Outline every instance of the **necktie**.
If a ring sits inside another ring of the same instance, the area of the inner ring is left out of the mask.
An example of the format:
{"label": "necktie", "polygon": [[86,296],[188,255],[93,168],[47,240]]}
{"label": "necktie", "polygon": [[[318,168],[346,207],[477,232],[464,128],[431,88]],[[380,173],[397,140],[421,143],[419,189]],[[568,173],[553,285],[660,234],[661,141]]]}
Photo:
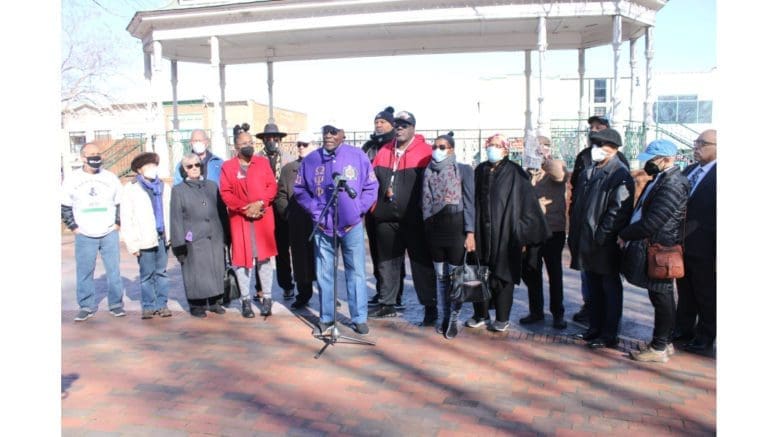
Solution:
{"label": "necktie", "polygon": [[691,188],[690,192],[693,193],[697,183],[702,175],[703,171],[702,167],[698,167],[691,175],[689,179],[690,184]]}

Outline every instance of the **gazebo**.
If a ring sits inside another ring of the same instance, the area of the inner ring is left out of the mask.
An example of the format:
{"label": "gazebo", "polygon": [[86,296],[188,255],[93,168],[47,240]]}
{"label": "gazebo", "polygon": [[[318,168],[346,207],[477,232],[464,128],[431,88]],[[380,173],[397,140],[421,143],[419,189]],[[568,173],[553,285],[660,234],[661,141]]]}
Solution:
{"label": "gazebo", "polygon": [[170,171],[162,104],[163,84],[160,79],[163,58],[170,60],[173,103],[173,130],[178,131],[177,100],[178,62],[208,63],[212,68],[212,82],[208,87],[212,100],[218,102],[215,125],[221,128],[212,138],[213,152],[225,157],[228,132],[225,119],[224,104],[227,64],[266,63],[269,100],[269,122],[273,122],[273,66],[275,62],[337,58],[498,51],[524,51],[525,57],[526,95],[525,131],[532,129],[531,97],[532,51],[538,50],[536,98],[538,102],[536,120],[539,129],[548,123],[543,107],[543,61],[546,50],[577,50],[580,83],[579,118],[581,124],[585,121],[584,105],[585,49],[610,44],[613,52],[613,75],[610,119],[612,126],[618,128],[624,115],[618,92],[620,85],[618,68],[622,44],[628,40],[632,79],[636,76],[637,54],[636,40],[645,37],[645,95],[636,97],[633,79],[628,106],[630,120],[635,98],[643,100],[644,127],[652,124],[652,79],[653,35],[656,13],[666,4],[665,0],[532,1],[522,0],[307,0],[245,1],[179,0],[177,8],[137,12],[127,27],[130,34],[142,41],[146,78],[149,84],[149,105],[155,116],[146,138],[156,141],[146,146],[160,154],[162,172]]}

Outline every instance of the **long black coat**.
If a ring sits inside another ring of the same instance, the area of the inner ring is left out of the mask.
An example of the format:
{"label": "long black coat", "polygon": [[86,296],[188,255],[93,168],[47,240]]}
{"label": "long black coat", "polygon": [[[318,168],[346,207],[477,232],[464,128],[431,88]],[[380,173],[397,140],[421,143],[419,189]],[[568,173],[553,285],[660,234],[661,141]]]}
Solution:
{"label": "long black coat", "polygon": [[174,254],[182,261],[182,274],[187,299],[202,299],[216,296],[224,293],[225,254],[224,247],[224,230],[227,225],[223,207],[218,192],[218,186],[210,180],[186,180],[173,187],[171,195],[171,240]]}
{"label": "long black coat", "polygon": [[612,158],[599,169],[593,164],[580,173],[577,183],[577,192],[573,198],[570,210],[569,246],[571,254],[571,269],[584,270],[600,274],[614,274],[619,272],[621,251],[617,244],[618,232],[629,223],[633,208],[634,181],[627,167],[618,158]]}
{"label": "long black coat", "polygon": [[[687,207],[687,219],[685,233],[685,255],[714,261],[716,257],[716,175],[717,163],[710,170],[710,172],[698,184],[693,194],[689,196]],[[683,174],[689,176],[698,167],[698,163],[686,168]]]}
{"label": "long black coat", "polygon": [[287,164],[282,168],[280,176],[278,194],[274,202],[274,206],[279,216],[288,222],[289,238],[292,256],[293,276],[298,283],[311,283],[316,280],[315,266],[314,243],[308,240],[313,228],[313,223],[309,214],[299,204],[294,196],[294,184],[299,171],[301,160],[295,160]]}
{"label": "long black coat", "polygon": [[520,283],[522,262],[521,255],[523,246],[540,244],[552,236],[528,175],[518,164],[504,158],[496,167],[489,162],[482,162],[475,170],[476,215],[475,226],[475,237],[479,259],[488,266],[492,275],[505,282]]}

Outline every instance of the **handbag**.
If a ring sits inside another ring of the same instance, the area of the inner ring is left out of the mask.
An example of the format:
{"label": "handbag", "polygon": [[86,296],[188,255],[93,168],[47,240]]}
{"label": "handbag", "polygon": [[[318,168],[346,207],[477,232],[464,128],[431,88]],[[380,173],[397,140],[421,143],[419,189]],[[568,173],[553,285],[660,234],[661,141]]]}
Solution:
{"label": "handbag", "polygon": [[647,288],[649,279],[647,275],[647,239],[629,241],[622,255],[621,259],[620,272],[629,283],[638,287]]}
{"label": "handbag", "polygon": [[487,266],[481,266],[476,254],[476,265],[469,265],[466,263],[467,257],[467,253],[465,252],[461,265],[454,268],[450,275],[451,281],[451,300],[458,303],[467,302],[488,302],[491,298],[491,292],[488,283],[489,272]]}
{"label": "handbag", "polygon": [[683,249],[681,245],[677,244],[672,246],[664,246],[658,243],[653,243],[648,245],[647,252],[647,269],[648,277],[652,279],[676,279],[684,277]]}
{"label": "handbag", "polygon": [[226,266],[223,280],[224,282],[223,304],[228,305],[232,300],[236,300],[240,298],[240,291],[237,284],[237,279],[232,265],[231,264],[231,256],[229,247],[225,247],[225,258]]}

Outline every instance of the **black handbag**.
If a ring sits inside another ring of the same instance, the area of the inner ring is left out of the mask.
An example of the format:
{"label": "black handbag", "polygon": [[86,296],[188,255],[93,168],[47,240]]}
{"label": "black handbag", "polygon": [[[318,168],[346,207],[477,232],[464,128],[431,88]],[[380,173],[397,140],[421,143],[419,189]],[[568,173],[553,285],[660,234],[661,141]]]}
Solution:
{"label": "black handbag", "polygon": [[236,300],[240,298],[240,291],[237,284],[237,279],[232,265],[231,264],[231,260],[230,247],[225,247],[225,255],[226,267],[224,277],[224,292],[222,300],[224,305],[228,305],[232,300]]}
{"label": "black handbag", "polygon": [[621,260],[620,272],[629,283],[638,287],[647,288],[648,283],[647,266],[647,248],[646,239],[631,240],[626,247],[622,255]]}
{"label": "black handbag", "polygon": [[467,253],[465,253],[462,265],[454,268],[450,275],[451,279],[451,300],[454,302],[488,302],[491,298],[491,292],[488,283],[489,272],[487,266],[481,266],[479,262],[479,258],[475,255],[476,261],[476,265],[468,265],[466,261],[467,259]]}

